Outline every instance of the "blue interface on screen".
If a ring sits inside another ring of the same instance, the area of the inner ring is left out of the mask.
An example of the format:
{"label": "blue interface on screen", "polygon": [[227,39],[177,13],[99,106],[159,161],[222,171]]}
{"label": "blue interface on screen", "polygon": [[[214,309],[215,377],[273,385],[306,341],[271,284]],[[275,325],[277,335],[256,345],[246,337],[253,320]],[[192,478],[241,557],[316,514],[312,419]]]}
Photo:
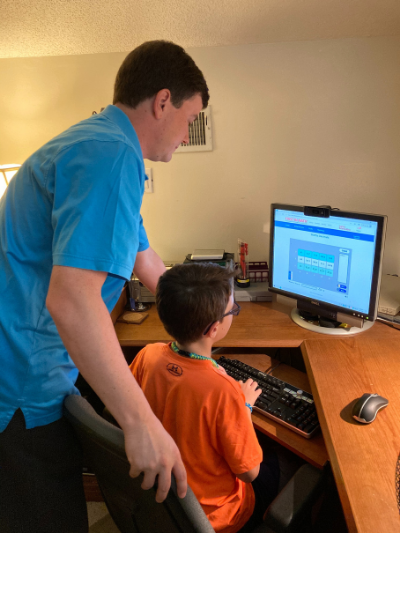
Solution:
{"label": "blue interface on screen", "polygon": [[331,216],[327,218],[305,216],[302,212],[276,209],[274,226],[273,279],[272,284],[274,288],[302,296],[307,299],[314,299],[361,313],[368,313],[369,309],[377,231],[377,222]]}

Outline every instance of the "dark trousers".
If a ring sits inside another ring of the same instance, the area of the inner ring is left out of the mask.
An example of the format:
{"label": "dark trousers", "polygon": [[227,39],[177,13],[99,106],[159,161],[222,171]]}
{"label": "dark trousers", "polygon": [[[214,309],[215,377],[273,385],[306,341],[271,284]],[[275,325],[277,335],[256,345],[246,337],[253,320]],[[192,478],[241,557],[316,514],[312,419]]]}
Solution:
{"label": "dark trousers", "polygon": [[262,523],[264,514],[272,501],[278,494],[279,487],[280,473],[278,457],[274,452],[270,452],[260,465],[260,470],[258,475],[251,484],[253,488],[255,496],[255,505],[253,513],[250,518],[238,533],[248,533],[252,532]]}
{"label": "dark trousers", "polygon": [[264,515],[269,505],[304,462],[304,461],[285,448],[280,445],[258,431],[256,431],[257,438],[263,450],[264,458],[260,466],[260,471],[258,476],[252,483],[255,495],[255,507],[251,517],[239,532],[244,533],[252,532],[262,523]]}
{"label": "dark trousers", "polygon": [[22,410],[18,410],[4,432],[0,433],[0,532],[56,532],[60,533],[88,532],[88,521],[82,479],[82,455],[79,443],[70,424],[63,418],[51,424],[27,430]]}

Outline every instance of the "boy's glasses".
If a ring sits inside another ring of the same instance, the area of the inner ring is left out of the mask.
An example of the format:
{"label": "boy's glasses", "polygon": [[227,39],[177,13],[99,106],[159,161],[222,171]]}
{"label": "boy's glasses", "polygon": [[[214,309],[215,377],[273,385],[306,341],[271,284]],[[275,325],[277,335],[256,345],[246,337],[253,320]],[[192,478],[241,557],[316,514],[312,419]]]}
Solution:
{"label": "boy's glasses", "polygon": [[[231,315],[235,316],[239,315],[241,309],[240,305],[235,302],[231,310],[224,314],[221,318],[222,319],[217,319],[220,321],[227,316]],[[214,321],[208,325],[204,332],[203,331],[203,335],[206,335],[215,322],[217,322],[218,321]]]}

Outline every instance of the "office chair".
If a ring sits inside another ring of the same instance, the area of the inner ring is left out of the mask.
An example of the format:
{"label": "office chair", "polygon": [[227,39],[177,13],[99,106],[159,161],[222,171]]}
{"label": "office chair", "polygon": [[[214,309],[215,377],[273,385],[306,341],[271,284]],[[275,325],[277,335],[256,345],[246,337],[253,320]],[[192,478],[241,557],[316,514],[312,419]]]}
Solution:
{"label": "office chair", "polygon": [[[156,503],[155,499],[156,489],[146,490],[141,489],[142,477],[132,479],[129,475],[129,466],[124,447],[124,435],[122,430],[97,414],[86,399],[77,395],[71,395],[66,398],[64,406],[64,414],[72,425],[82,445],[84,453],[95,473],[103,496],[111,517],[121,532],[128,533],[213,533],[214,531],[189,485],[186,497],[182,499],[177,496],[175,480],[173,476],[171,489],[164,503]],[[310,531],[311,515],[314,506],[321,495],[324,482],[324,472],[307,464],[300,468],[271,504],[264,522],[255,532],[260,533]]]}

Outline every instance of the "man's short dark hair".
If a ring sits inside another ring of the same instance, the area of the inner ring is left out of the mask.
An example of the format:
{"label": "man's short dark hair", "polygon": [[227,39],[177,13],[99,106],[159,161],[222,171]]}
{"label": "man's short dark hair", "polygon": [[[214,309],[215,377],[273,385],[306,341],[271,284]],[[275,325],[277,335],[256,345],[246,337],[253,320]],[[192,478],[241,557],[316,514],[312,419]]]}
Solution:
{"label": "man's short dark hair", "polygon": [[113,104],[120,103],[135,109],[141,102],[154,96],[162,89],[168,89],[171,93],[171,103],[178,109],[184,101],[198,94],[202,96],[203,108],[207,108],[209,97],[208,87],[202,73],[193,60],[182,47],[167,41],[150,41],[142,44],[128,54],[117,73],[114,90]]}
{"label": "man's short dark hair", "polygon": [[223,318],[233,287],[233,271],[213,263],[191,263],[177,265],[166,271],[160,278],[157,286],[156,297],[156,305],[161,320],[166,330],[178,343],[185,344],[192,343],[200,339],[207,326]]}

